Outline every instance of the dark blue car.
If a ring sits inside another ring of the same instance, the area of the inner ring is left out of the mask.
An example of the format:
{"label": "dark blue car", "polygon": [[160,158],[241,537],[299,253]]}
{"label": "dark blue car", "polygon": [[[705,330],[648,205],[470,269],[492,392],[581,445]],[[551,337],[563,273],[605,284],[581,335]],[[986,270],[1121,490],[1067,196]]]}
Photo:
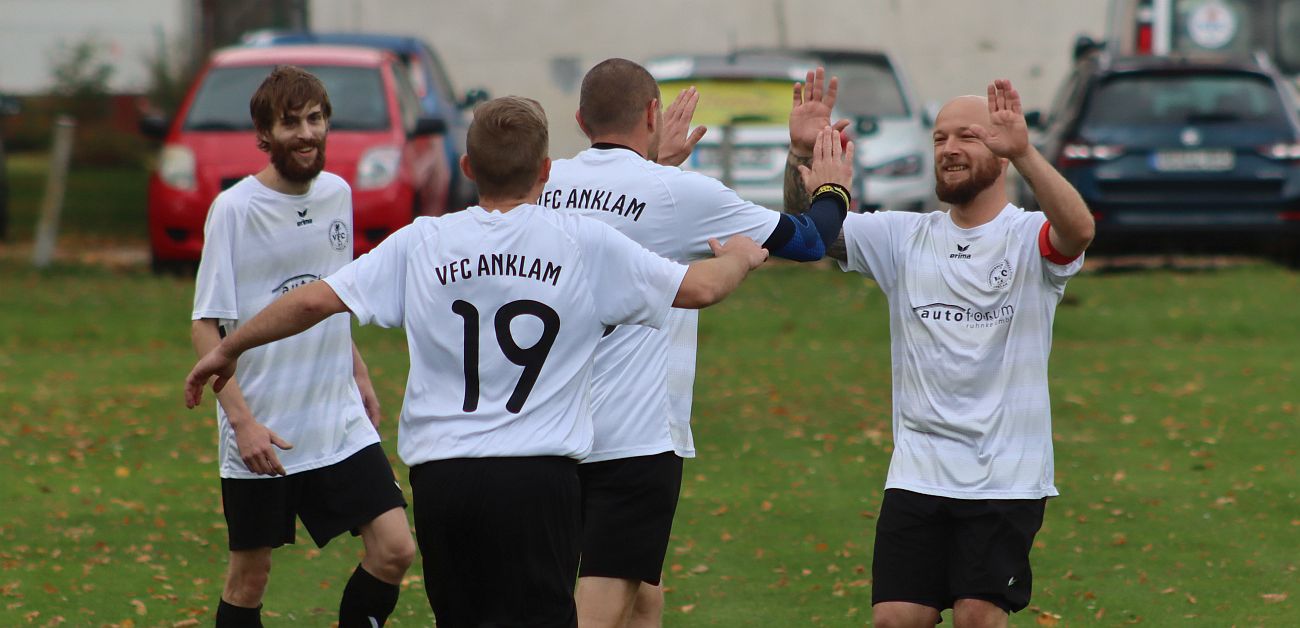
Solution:
{"label": "dark blue car", "polygon": [[[1134,252],[1269,252],[1294,264],[1300,260],[1300,126],[1295,95],[1290,85],[1263,59],[1138,57],[1113,61],[1101,55],[1081,61],[1059,93],[1042,128],[1041,151],[1079,191],[1097,218],[1097,236],[1092,249]],[[1036,206],[1022,185],[1023,204]]]}
{"label": "dark blue car", "polygon": [[458,166],[460,155],[464,154],[466,136],[469,120],[466,112],[479,102],[487,99],[487,94],[481,89],[470,90],[462,97],[457,94],[439,58],[430,45],[421,39],[411,36],[366,33],[281,31],[257,31],[244,37],[242,44],[253,46],[308,44],[348,45],[382,49],[393,52],[410,71],[409,78],[419,97],[421,109],[426,115],[442,119],[446,123],[448,163],[452,165],[451,172],[450,198],[447,207],[457,211],[477,202],[477,192],[472,181],[464,177]]}

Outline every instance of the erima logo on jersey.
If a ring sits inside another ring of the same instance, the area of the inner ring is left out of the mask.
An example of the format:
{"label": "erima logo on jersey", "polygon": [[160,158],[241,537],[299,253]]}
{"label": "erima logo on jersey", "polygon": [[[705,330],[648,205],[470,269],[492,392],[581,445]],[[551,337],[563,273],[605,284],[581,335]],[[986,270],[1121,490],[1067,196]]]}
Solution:
{"label": "erima logo on jersey", "polygon": [[973,310],[969,307],[936,302],[927,305],[914,307],[913,310],[923,322],[933,324],[955,323],[968,328],[987,327],[1009,323],[1014,315],[1015,307],[1010,304],[1003,305],[996,309],[988,311]]}
{"label": "erima logo on jersey", "polygon": [[964,246],[957,244],[956,246],[957,252],[949,255],[950,259],[970,259],[973,257],[967,252],[971,245]]}
{"label": "erima logo on jersey", "polygon": [[319,280],[318,276],[310,274],[304,274],[289,278],[283,282],[273,290],[273,294],[279,295],[283,295],[295,289]]}
{"label": "erima logo on jersey", "polygon": [[307,225],[312,224],[312,219],[305,217],[309,210],[309,207],[304,207],[304,209],[296,212],[300,220],[295,224],[300,227]]}

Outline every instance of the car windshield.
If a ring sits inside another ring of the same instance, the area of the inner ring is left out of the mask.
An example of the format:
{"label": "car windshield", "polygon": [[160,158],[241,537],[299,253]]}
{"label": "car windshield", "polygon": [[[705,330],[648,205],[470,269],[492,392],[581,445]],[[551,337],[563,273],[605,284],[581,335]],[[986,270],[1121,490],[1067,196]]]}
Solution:
{"label": "car windshield", "polygon": [[[253,129],[249,111],[249,99],[271,70],[271,66],[241,66],[235,67],[215,68],[208,73],[196,96],[185,122],[184,129],[188,131],[248,131]],[[338,66],[316,66],[305,65],[304,69],[318,77],[323,83],[330,98],[332,109],[330,130],[382,130],[390,127],[389,115],[382,78],[377,68]]]}
{"label": "car windshield", "polygon": [[1093,95],[1082,123],[1083,130],[1110,127],[1157,125],[1223,124],[1233,123],[1288,128],[1289,121],[1279,94],[1269,79],[1263,76],[1245,73],[1212,73],[1200,74],[1172,73],[1133,73],[1115,75],[1104,81]]}
{"label": "car windshield", "polygon": [[710,126],[721,126],[729,123],[738,124],[786,124],[790,113],[792,80],[774,78],[730,79],[685,79],[660,80],[661,100],[668,104],[684,89],[695,85],[700,95],[692,123]]}
{"label": "car windshield", "polygon": [[839,78],[839,88],[837,101],[837,108],[850,115],[885,117],[903,117],[909,115],[908,105],[903,96],[896,76],[888,66],[882,64],[866,62],[838,61],[827,64],[827,73]]}

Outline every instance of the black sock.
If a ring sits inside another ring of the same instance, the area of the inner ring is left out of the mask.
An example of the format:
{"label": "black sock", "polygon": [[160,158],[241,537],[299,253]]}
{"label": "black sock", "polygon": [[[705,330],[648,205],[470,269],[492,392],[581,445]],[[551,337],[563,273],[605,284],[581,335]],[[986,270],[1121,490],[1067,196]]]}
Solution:
{"label": "black sock", "polygon": [[260,618],[261,605],[253,608],[235,606],[222,599],[217,608],[215,628],[264,628]]}
{"label": "black sock", "polygon": [[372,628],[376,625],[383,626],[396,605],[399,594],[399,586],[381,581],[369,573],[359,564],[354,571],[344,590],[339,611],[339,628]]}

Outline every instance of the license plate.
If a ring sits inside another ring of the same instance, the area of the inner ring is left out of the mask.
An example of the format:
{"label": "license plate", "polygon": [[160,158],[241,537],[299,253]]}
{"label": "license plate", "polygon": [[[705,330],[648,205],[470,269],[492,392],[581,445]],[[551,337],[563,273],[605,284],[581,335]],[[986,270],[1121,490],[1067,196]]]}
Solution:
{"label": "license plate", "polygon": [[1235,166],[1235,154],[1229,150],[1187,150],[1183,151],[1158,151],[1153,156],[1153,169],[1162,172],[1219,172],[1232,170]]}
{"label": "license plate", "polygon": [[[732,158],[732,166],[739,168],[769,168],[774,162],[778,152],[783,159],[785,151],[766,147],[742,147],[733,147]],[[721,150],[715,147],[708,147],[696,150],[696,163],[703,167],[719,167],[721,163]]]}

